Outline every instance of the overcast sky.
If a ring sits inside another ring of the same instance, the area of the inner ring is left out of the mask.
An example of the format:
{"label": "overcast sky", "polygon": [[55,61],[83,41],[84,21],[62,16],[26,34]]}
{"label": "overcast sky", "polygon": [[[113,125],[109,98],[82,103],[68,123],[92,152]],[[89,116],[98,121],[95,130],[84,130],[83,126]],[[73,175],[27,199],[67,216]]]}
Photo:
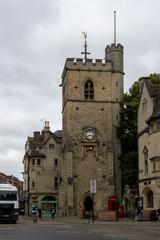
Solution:
{"label": "overcast sky", "polygon": [[81,57],[81,52],[83,49],[83,40],[81,32],[88,31],[88,49],[91,53],[91,58],[104,58],[104,50],[107,45],[113,43],[113,11],[117,10],[117,42],[120,42],[124,47],[124,51],[125,91],[137,80],[142,76],[146,76],[153,72],[160,73],[160,0],[87,0],[0,0],[0,117],[0,172],[13,175],[22,178],[21,172],[23,171],[22,163],[24,152],[24,147],[27,137],[32,135],[34,131],[41,131],[43,124],[42,119],[49,120],[52,132],[61,128],[61,89],[59,85],[61,82],[61,76],[66,57]]}

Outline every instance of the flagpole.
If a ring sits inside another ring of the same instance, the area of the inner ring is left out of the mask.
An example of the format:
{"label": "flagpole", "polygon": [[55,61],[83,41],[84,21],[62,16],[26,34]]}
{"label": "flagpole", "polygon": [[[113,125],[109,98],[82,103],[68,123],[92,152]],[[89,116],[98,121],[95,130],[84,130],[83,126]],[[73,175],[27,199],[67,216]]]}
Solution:
{"label": "flagpole", "polygon": [[114,43],[116,46],[116,11],[114,11]]}

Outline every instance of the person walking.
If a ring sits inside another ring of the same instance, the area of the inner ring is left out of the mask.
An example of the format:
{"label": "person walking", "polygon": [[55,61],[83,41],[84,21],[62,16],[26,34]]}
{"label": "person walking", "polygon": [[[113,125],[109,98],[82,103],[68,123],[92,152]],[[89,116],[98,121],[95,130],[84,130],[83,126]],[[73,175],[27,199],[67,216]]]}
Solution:
{"label": "person walking", "polygon": [[54,218],[55,212],[56,212],[54,206],[51,210],[51,212],[52,220]]}
{"label": "person walking", "polygon": [[38,210],[38,212],[39,220],[42,216],[42,211],[40,207]]}
{"label": "person walking", "polygon": [[33,207],[32,210],[32,217],[33,223],[37,223],[37,207]]}

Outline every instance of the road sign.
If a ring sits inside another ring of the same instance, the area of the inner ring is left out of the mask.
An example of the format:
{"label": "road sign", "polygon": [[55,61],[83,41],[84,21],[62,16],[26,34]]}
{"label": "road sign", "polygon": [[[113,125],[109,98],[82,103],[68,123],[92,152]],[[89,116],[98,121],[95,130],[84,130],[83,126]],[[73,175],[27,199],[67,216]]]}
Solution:
{"label": "road sign", "polygon": [[96,193],[96,179],[90,179],[90,192],[92,193]]}

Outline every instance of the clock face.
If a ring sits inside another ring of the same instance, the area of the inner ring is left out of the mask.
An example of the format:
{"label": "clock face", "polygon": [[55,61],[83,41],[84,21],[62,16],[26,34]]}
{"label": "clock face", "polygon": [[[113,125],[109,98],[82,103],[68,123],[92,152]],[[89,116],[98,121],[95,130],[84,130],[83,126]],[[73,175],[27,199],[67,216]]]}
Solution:
{"label": "clock face", "polygon": [[95,136],[95,131],[90,129],[91,130],[86,130],[85,133],[85,139],[88,140],[94,140]]}

